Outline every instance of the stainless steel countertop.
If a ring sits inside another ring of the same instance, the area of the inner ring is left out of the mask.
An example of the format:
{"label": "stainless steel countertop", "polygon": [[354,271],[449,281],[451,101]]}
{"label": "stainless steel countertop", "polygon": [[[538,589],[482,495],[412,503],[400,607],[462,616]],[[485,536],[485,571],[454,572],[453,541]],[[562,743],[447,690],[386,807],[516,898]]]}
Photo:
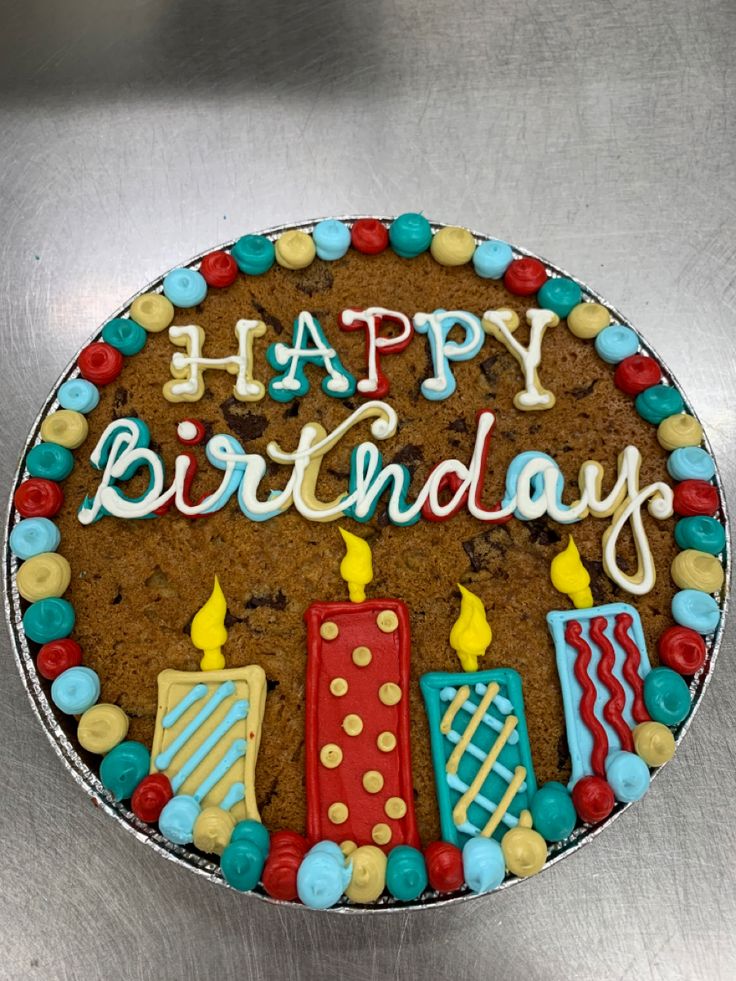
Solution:
{"label": "stainless steel countertop", "polygon": [[[171,265],[229,237],[279,222],[328,214],[424,210],[430,217],[476,227],[544,254],[612,299],[641,329],[673,369],[710,433],[732,505],[736,488],[734,381],[736,81],[736,12],[730,0],[656,3],[420,2],[143,2],[29,0],[0,10],[0,296],[1,461],[4,493],[32,420],[60,370],[93,329],[128,296]],[[272,907],[217,887],[157,857],[93,808],[59,763],[31,712],[3,631],[0,676],[1,825],[3,843],[0,976],[11,978],[331,979],[336,978],[724,978],[736,976],[734,781],[734,623],[730,624],[709,692],[675,761],[657,778],[649,795],[584,850],[519,887],[446,910],[348,918]]]}

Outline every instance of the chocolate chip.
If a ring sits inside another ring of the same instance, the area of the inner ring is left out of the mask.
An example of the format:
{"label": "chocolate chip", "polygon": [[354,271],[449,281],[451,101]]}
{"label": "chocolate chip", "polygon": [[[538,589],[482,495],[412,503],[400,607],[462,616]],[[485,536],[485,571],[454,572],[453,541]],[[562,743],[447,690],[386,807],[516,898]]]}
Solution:
{"label": "chocolate chip", "polygon": [[234,616],[229,610],[226,610],[224,621],[225,628],[229,628],[238,623],[243,623],[245,619]]}
{"label": "chocolate chip", "polygon": [[310,297],[319,292],[324,292],[332,288],[334,280],[332,275],[326,263],[316,260],[309,265],[301,274],[299,279],[295,282],[296,289]]}
{"label": "chocolate chip", "polygon": [[264,415],[253,412],[248,408],[247,404],[230,397],[220,405],[221,412],[229,428],[243,440],[252,440],[260,438],[264,434],[269,422],[268,418]]}
{"label": "chocolate chip", "polygon": [[113,409],[116,410],[121,408],[127,404],[130,394],[129,390],[121,386],[118,386],[115,391],[113,402]]}
{"label": "chocolate chip", "polygon": [[496,367],[499,355],[495,355],[491,355],[479,364],[479,368],[487,380],[491,385],[497,384],[498,379]]}
{"label": "chocolate chip", "polygon": [[276,334],[281,334],[284,330],[284,326],[281,320],[272,314],[256,300],[254,295],[251,292],[251,301],[254,308],[263,322],[267,325],[271,327]]}
{"label": "chocolate chip", "polygon": [[595,386],[599,382],[600,378],[595,378],[589,385],[575,388],[570,390],[570,394],[574,399],[578,400],[586,397],[593,393]]}
{"label": "chocolate chip", "polygon": [[120,604],[123,598],[122,593],[119,586],[116,595],[111,601],[111,605],[116,605]]}
{"label": "chocolate chip", "polygon": [[462,546],[470,561],[472,570],[477,573],[484,567],[493,552],[504,554],[511,538],[511,533],[504,523],[463,542]]}
{"label": "chocolate chip", "polygon": [[412,475],[418,464],[423,462],[424,456],[422,448],[415,444],[408,443],[399,450],[390,460],[391,463],[397,463],[405,465]]}
{"label": "chocolate chip", "polygon": [[535,544],[545,546],[559,543],[562,539],[561,534],[551,527],[545,517],[530,521],[525,521],[524,525],[528,530],[531,541]]}
{"label": "chocolate chip", "polygon": [[284,418],[296,418],[299,414],[301,402],[300,399],[294,399],[286,408],[283,413]]}
{"label": "chocolate chip", "polygon": [[278,680],[267,678],[266,680],[267,692],[271,692],[275,691],[278,687],[280,683]]}
{"label": "chocolate chip", "polygon": [[448,424],[447,428],[453,432],[466,433],[468,432],[468,428],[466,423],[463,418],[459,417]]}
{"label": "chocolate chip", "polygon": [[253,595],[244,603],[245,609],[256,609],[262,607],[268,607],[277,610],[283,610],[286,608],[287,598],[280,589],[274,594]]}

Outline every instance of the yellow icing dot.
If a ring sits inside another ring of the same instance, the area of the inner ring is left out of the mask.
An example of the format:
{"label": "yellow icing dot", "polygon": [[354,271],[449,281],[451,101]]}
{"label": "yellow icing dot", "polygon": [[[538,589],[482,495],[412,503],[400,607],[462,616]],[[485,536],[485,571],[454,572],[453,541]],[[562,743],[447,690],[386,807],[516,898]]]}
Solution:
{"label": "yellow icing dot", "polygon": [[352,653],[352,658],[356,666],[363,667],[369,665],[372,659],[372,652],[368,647],[360,646],[354,649]]}
{"label": "yellow icing dot", "polygon": [[384,823],[378,823],[373,826],[371,834],[373,841],[378,845],[385,845],[392,839],[392,832],[389,826]]}
{"label": "yellow icing dot", "polygon": [[362,783],[365,790],[370,793],[377,793],[381,791],[384,785],[384,778],[380,772],[375,770],[369,770],[364,773],[362,779]]}
{"label": "yellow icing dot", "polygon": [[162,331],[168,327],[173,320],[175,311],[172,303],[163,294],[150,293],[139,296],[133,303],[130,312],[130,317],[148,332],[155,333]]}
{"label": "yellow icing dot", "polygon": [[501,843],[507,868],[511,873],[520,877],[527,877],[537,873],[543,868],[547,857],[547,846],[543,837],[536,831],[529,827],[525,827],[521,825],[505,833]]}
{"label": "yellow icing dot", "polygon": [[333,769],[339,766],[343,759],[343,753],[341,749],[337,744],[331,743],[324,745],[320,752],[320,761],[327,769]]}
{"label": "yellow icing dot", "polygon": [[710,554],[694,549],[686,549],[678,554],[673,561],[671,567],[671,576],[676,585],[682,589],[694,589],[709,593],[718,592],[723,585],[725,576],[724,570],[718,558]]}
{"label": "yellow icing dot", "polygon": [[384,610],[379,613],[376,618],[377,625],[382,632],[387,633],[392,633],[398,628],[398,618],[395,612],[390,610]]}
{"label": "yellow icing dot", "polygon": [[50,597],[61,597],[69,585],[71,577],[71,571],[69,563],[63,556],[49,552],[36,555],[23,562],[17,572],[16,581],[18,591],[23,598],[31,602]]}
{"label": "yellow icing dot", "polygon": [[345,803],[341,802],[334,802],[328,809],[328,817],[331,823],[339,825],[345,823],[349,815],[349,810]]}
{"label": "yellow icing dot", "polygon": [[334,640],[339,634],[339,629],[336,623],[332,621],[325,621],[320,627],[320,636],[326,640]]}
{"label": "yellow icing dot", "polygon": [[453,266],[462,265],[470,261],[475,250],[476,244],[474,237],[468,230],[457,226],[451,226],[440,229],[433,237],[430,249],[432,255],[437,262],[446,266]]}
{"label": "yellow icing dot", "polygon": [[79,721],[77,733],[78,740],[82,747],[88,751],[100,755],[104,755],[125,739],[129,725],[129,719],[126,713],[117,705],[106,703],[98,703],[85,711]]}
{"label": "yellow icing dot", "polygon": [[86,417],[77,411],[66,409],[60,409],[46,416],[41,426],[40,433],[42,441],[56,443],[68,449],[77,449],[87,438],[89,427]]}
{"label": "yellow icing dot", "polygon": [[342,697],[348,692],[348,684],[345,678],[337,677],[330,682],[330,692],[337,697]]}
{"label": "yellow icing dot", "polygon": [[382,731],[377,738],[376,743],[379,750],[386,753],[394,750],[397,744],[396,736],[391,731]]}
{"label": "yellow icing dot", "polygon": [[360,716],[356,714],[349,714],[345,716],[342,725],[344,731],[351,736],[357,736],[363,731],[363,722]]}
{"label": "yellow icing dot", "polygon": [[230,813],[217,806],[211,806],[203,809],[195,820],[193,832],[193,840],[195,847],[206,853],[221,855],[229,843],[235,824],[235,820]]}
{"label": "yellow icing dot", "polygon": [[351,882],[346,889],[346,894],[351,901],[359,903],[372,903],[381,895],[385,886],[387,858],[381,850],[374,845],[363,845],[352,852],[350,856],[353,867]]}
{"label": "yellow icing dot", "polygon": [[384,809],[388,817],[398,820],[404,817],[407,811],[407,806],[402,797],[391,797],[386,801]]}
{"label": "yellow icing dot", "polygon": [[657,437],[660,444],[664,449],[671,451],[681,447],[696,446],[701,443],[703,436],[703,430],[701,424],[692,416],[685,413],[670,416],[661,422],[657,431]]}
{"label": "yellow icing dot", "polygon": [[575,336],[584,339],[591,339],[598,335],[602,330],[610,324],[611,320],[609,311],[603,306],[594,302],[586,302],[576,305],[567,317],[567,323],[570,330]]}
{"label": "yellow icing dot", "polygon": [[379,692],[379,699],[384,705],[391,706],[396,705],[400,700],[402,696],[401,688],[393,682],[387,682],[380,687]]}
{"label": "yellow icing dot", "polygon": [[285,268],[293,270],[305,268],[315,259],[316,249],[312,237],[304,232],[297,230],[292,230],[284,233],[278,238],[275,244],[275,256],[278,263]]}
{"label": "yellow icing dot", "polygon": [[357,846],[356,842],[349,840],[346,840],[338,844],[346,859],[356,850]]}
{"label": "yellow icing dot", "polygon": [[650,767],[660,766],[672,758],[676,749],[674,737],[670,729],[662,723],[652,721],[638,724],[633,731],[633,739],[636,752],[644,761]]}

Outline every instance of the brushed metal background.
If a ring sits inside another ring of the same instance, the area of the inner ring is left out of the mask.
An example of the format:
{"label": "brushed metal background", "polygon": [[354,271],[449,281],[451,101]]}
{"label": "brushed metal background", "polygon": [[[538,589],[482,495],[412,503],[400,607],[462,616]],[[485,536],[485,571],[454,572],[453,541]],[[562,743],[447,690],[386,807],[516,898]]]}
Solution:
{"label": "brushed metal background", "polygon": [[[736,17],[732,0],[658,3],[478,0],[259,2],[39,0],[0,8],[0,391],[0,463],[9,483],[27,431],[59,371],[95,326],[135,290],[174,263],[244,231],[319,214],[423,210],[436,219],[467,224],[547,255],[617,303],[669,363],[709,431],[732,503],[736,486],[735,331],[736,98]],[[1,976],[11,978],[183,978],[212,975],[220,979],[445,978],[729,978],[736,975],[736,845],[733,706],[736,699],[734,624],[725,637],[715,679],[681,749],[647,796],[586,849],[520,887],[460,907],[384,917],[328,917],[251,902],[161,861],[93,808],[59,764],[31,712],[3,631],[0,668],[0,828],[6,856],[0,879]]]}

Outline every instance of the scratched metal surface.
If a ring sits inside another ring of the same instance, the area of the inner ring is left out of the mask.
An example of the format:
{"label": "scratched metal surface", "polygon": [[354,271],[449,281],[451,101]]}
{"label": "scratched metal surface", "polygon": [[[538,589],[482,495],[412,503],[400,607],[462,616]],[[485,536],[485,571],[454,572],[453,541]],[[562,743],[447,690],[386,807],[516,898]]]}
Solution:
{"label": "scratched metal surface", "polygon": [[[29,0],[0,9],[0,340],[0,461],[3,497],[26,433],[59,371],[95,326],[128,296],[175,262],[247,230],[324,213],[390,213],[421,207],[434,218],[474,226],[547,255],[617,303],[667,360],[709,431],[732,504],[736,500],[734,308],[736,304],[735,68],[736,16],[731,2],[619,3],[404,0],[380,2],[133,2]],[[223,890],[158,858],[93,808],[59,763],[32,714],[3,631],[0,670],[0,839],[6,844],[0,880],[0,976],[11,978],[173,978],[263,979],[402,978],[727,978],[736,976],[734,770],[734,624],[725,636],[714,681],[675,761],[657,778],[649,795],[588,848],[518,888],[446,910],[346,918],[270,907]]]}

